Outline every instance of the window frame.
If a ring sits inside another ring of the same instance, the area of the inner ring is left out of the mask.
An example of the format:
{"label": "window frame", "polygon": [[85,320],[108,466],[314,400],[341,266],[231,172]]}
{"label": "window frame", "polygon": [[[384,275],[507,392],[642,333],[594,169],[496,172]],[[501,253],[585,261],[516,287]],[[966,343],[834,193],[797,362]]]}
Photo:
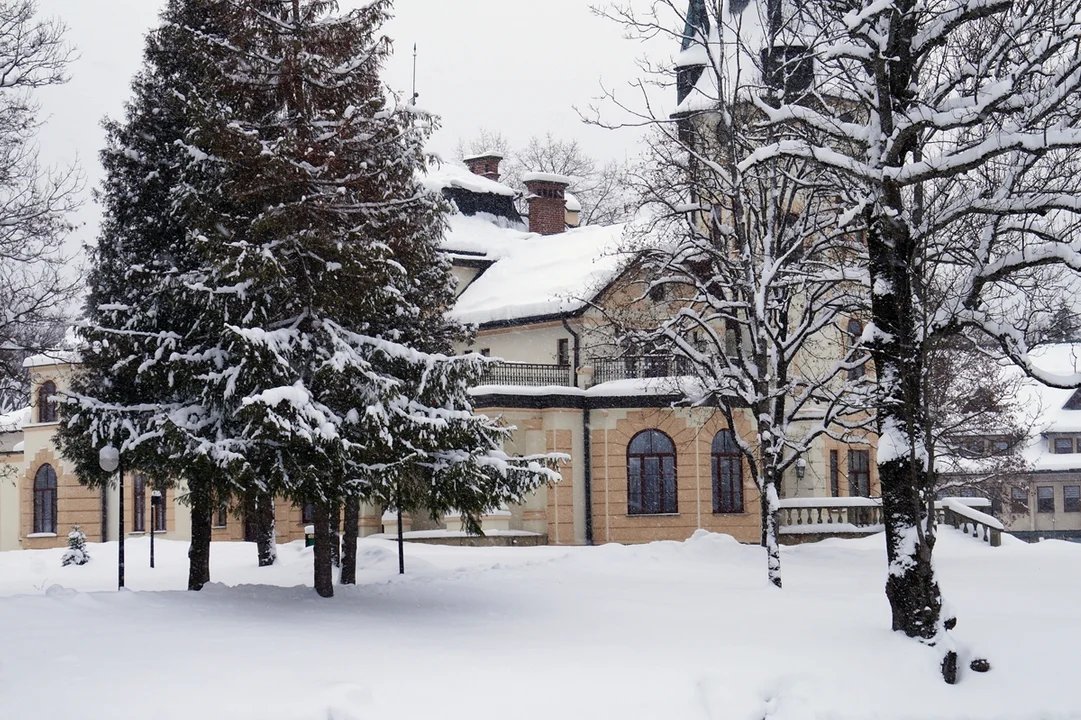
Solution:
{"label": "window frame", "polygon": [[[870,497],[871,485],[871,474],[870,451],[866,449],[853,449],[849,448],[847,456],[848,468],[849,497]],[[853,465],[853,458],[861,458],[865,465],[863,468],[858,468]],[[866,485],[866,494],[860,493],[860,479],[865,477]]]}
{"label": "window frame", "polygon": [[151,497],[153,497],[153,492],[156,491],[160,493],[161,501],[161,505],[155,505],[151,498],[151,522],[155,532],[167,532],[167,513],[166,509],[167,493],[167,489],[159,489],[155,487],[152,490]]}
{"label": "window frame", "polygon": [[570,342],[569,338],[557,338],[556,364],[561,367],[570,367],[571,363]]}
{"label": "window frame", "polygon": [[1028,500],[1029,502],[1028,491],[1024,488],[1014,486],[1011,489],[1011,513],[1017,515],[1028,514],[1029,510]]}
{"label": "window frame", "polygon": [[[1054,486],[1037,486],[1037,507],[1036,509],[1038,514],[1054,514],[1056,511],[1055,507]],[[1040,497],[1046,493],[1042,492],[1047,490],[1046,494],[1049,497]]]}
{"label": "window frame", "polygon": [[132,487],[133,501],[132,532],[146,532],[146,489],[147,483],[146,476],[141,473],[134,474]]}
{"label": "window frame", "polygon": [[[1081,512],[1081,485],[1063,485],[1063,512],[1074,513]],[[1070,497],[1067,493],[1068,489],[1074,491],[1074,497]]]}
{"label": "window frame", "polygon": [[57,395],[57,388],[55,383],[51,380],[47,380],[39,385],[37,396],[38,408],[38,423],[54,423],[59,421],[57,403],[49,402],[48,398]]}
{"label": "window frame", "polygon": [[[628,443],[626,455],[627,463],[627,515],[679,515],[677,454],[674,442],[663,430],[649,428],[636,433]],[[647,506],[647,500],[650,496],[647,485],[649,478],[648,464],[655,461],[657,465],[656,479],[659,483],[655,496],[658,501],[657,507]],[[643,436],[649,436],[649,452],[640,452],[632,450],[637,442]],[[671,451],[656,451],[653,446],[656,438],[664,438]],[[636,480],[638,485],[638,507],[631,504],[634,497],[631,488]],[[671,498],[666,490],[666,475],[669,471],[671,475]],[[632,469],[632,461],[637,461],[638,466],[637,478]]]}
{"label": "window frame", "polygon": [[[1052,441],[1053,454],[1074,454],[1076,449],[1074,437],[1055,437]],[[1060,443],[1064,443],[1068,444],[1069,449],[1065,450],[1060,449]]]}
{"label": "window frame", "polygon": [[48,463],[43,463],[35,472],[33,484],[33,523],[32,528],[33,534],[57,534],[58,522],[58,477],[54,467]]}
{"label": "window frame", "polygon": [[[717,432],[711,442],[710,456],[713,499],[713,513],[718,514],[742,514],[746,512],[744,492],[742,456],[733,432],[729,429],[724,429]],[[728,486],[730,500],[726,507],[723,480]],[[722,478],[722,469],[728,470]]]}
{"label": "window frame", "polygon": [[829,476],[831,497],[839,497],[840,485],[839,452],[835,448],[829,451]]}
{"label": "window frame", "polygon": [[304,503],[301,507],[301,522],[304,524],[309,524],[314,523],[315,508],[314,503]]}

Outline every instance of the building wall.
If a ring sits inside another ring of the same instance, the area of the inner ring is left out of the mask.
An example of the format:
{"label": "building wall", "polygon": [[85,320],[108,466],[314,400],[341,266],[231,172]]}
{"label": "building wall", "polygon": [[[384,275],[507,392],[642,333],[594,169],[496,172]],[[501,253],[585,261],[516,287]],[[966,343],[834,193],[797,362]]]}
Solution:
{"label": "building wall", "polygon": [[[1081,512],[1065,512],[1064,486],[1081,486],[1081,469],[1075,472],[1053,473],[1034,473],[1029,477],[1028,498],[1028,513],[1013,513],[1009,504],[1003,508],[1004,522],[1008,530],[1036,532],[1045,531],[1055,532],[1064,531],[1081,531]],[[1054,503],[1054,512],[1038,512],[1038,491],[1039,487],[1049,487],[1053,489]]]}
{"label": "building wall", "polygon": [[19,549],[19,530],[21,510],[19,497],[20,477],[23,471],[24,457],[22,452],[0,453],[0,551]]}
{"label": "building wall", "polygon": [[[658,408],[625,410],[596,410],[592,412],[594,542],[636,543],[657,540],[684,540],[699,529],[729,534],[743,542],[758,542],[760,535],[760,497],[745,465],[743,473],[743,513],[714,513],[710,447],[716,433],[728,428],[721,415],[707,410]],[[677,513],[660,515],[628,514],[627,446],[636,434],[647,429],[659,429],[672,439],[676,450]],[[734,430],[744,436],[753,429],[745,417]]]}
{"label": "building wall", "polygon": [[561,338],[569,341],[571,352],[573,352],[573,339],[560,322],[538,324],[524,327],[486,329],[478,332],[473,344],[467,349],[471,351],[489,350],[492,357],[497,357],[512,362],[547,363],[552,364],[557,363],[557,344]]}

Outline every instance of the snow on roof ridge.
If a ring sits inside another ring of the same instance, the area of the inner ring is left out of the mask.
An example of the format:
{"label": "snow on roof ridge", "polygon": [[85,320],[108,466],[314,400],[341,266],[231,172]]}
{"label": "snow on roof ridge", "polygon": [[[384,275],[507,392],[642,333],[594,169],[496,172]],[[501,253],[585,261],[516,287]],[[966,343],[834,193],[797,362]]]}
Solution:
{"label": "snow on roof ridge", "polygon": [[504,159],[504,155],[500,152],[489,150],[491,151],[486,151],[463,158],[463,161],[467,162],[471,160],[476,160],[488,158],[493,158]]}
{"label": "snow on roof ridge", "polygon": [[68,350],[56,349],[33,355],[27,358],[23,362],[22,367],[26,368],[30,368],[62,364],[71,364],[80,362],[80,355],[78,351],[74,350]]}
{"label": "snow on roof ridge", "polygon": [[545,182],[568,185],[569,186],[573,184],[575,180],[573,177],[552,173],[540,172],[529,172],[522,175],[522,183],[535,182]]}

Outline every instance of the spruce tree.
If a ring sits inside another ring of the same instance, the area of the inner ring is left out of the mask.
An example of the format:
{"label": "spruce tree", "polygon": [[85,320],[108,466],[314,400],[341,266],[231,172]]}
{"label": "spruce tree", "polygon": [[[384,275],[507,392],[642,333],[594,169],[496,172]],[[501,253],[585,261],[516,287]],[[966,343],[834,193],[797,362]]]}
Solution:
{"label": "spruce tree", "polygon": [[474,516],[500,503],[516,499],[556,475],[536,459],[510,460],[498,450],[507,430],[473,413],[466,389],[480,371],[480,358],[453,358],[443,353],[462,332],[442,314],[453,298],[449,269],[438,248],[447,210],[440,197],[424,191],[416,180],[425,163],[423,145],[435,124],[434,118],[386,97],[378,75],[390,45],[378,32],[389,15],[390,1],[380,0],[343,15],[327,0],[259,0],[230,4],[232,35],[199,35],[209,48],[228,48],[214,76],[221,82],[214,91],[229,111],[229,121],[212,127],[201,146],[222,168],[220,192],[228,212],[215,215],[202,245],[211,273],[204,284],[222,304],[218,368],[204,375],[198,405],[227,420],[218,427],[210,456],[230,460],[230,472],[248,489],[315,504],[315,589],[331,596],[337,517],[346,500],[386,501],[400,477],[423,466],[430,474],[429,507],[436,511],[454,506]]}
{"label": "spruce tree", "polygon": [[59,437],[64,455],[73,462],[83,483],[100,484],[112,479],[98,469],[97,450],[108,442],[120,448],[125,470],[141,470],[160,482],[186,480],[192,513],[189,589],[198,590],[209,580],[210,500],[214,495],[228,495],[222,459],[208,454],[204,438],[214,436],[218,421],[193,390],[220,359],[216,349],[221,323],[215,297],[206,291],[201,222],[214,219],[207,206],[218,202],[218,165],[200,147],[201,139],[224,114],[210,90],[217,65],[205,54],[214,50],[199,39],[202,34],[221,33],[230,17],[228,3],[218,0],[170,0],[163,12],[161,25],[147,36],[143,69],[136,75],[123,119],[105,122],[107,144],[100,157],[106,174],[98,196],[105,210],[98,243],[92,250],[81,352],[82,362],[63,411]]}
{"label": "spruce tree", "polygon": [[76,524],[68,535],[68,548],[62,557],[62,566],[77,565],[86,565],[90,560],[90,555],[86,548],[86,535],[81,531],[81,527]]}

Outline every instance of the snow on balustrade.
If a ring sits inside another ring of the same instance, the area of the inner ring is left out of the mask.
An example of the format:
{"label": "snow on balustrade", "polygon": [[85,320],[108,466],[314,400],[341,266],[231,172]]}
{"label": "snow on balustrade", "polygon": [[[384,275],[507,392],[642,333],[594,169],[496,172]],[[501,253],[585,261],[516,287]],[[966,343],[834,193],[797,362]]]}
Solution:
{"label": "snow on balustrade", "polygon": [[809,534],[865,535],[882,531],[881,501],[877,498],[847,497],[843,498],[793,498],[780,501],[779,533],[788,535]]}
{"label": "snow on balustrade", "polygon": [[993,547],[1001,546],[1001,536],[1004,526],[994,517],[973,508],[959,498],[946,498],[936,504],[936,509],[941,508],[941,517],[940,522],[950,525],[976,538],[987,542]]}

